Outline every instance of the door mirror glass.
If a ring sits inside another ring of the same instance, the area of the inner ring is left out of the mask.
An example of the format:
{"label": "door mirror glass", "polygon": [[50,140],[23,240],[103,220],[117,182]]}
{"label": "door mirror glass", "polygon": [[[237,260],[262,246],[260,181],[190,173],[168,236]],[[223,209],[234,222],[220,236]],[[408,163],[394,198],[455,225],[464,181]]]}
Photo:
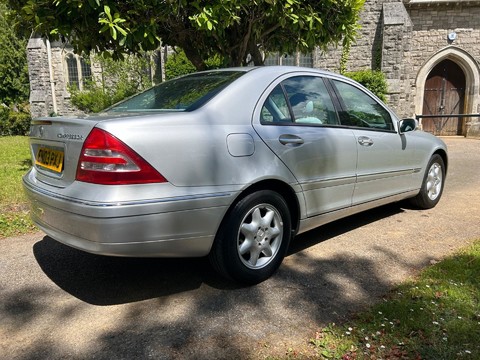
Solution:
{"label": "door mirror glass", "polygon": [[399,130],[400,134],[407,132],[413,131],[417,129],[418,127],[418,121],[415,119],[411,118],[407,118],[399,121]]}

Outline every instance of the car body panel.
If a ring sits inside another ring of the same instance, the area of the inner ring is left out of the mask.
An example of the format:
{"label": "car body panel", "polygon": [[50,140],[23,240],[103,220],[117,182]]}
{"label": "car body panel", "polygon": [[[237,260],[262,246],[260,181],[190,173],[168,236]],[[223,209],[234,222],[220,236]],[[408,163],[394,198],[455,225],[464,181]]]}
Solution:
{"label": "car body panel", "polygon": [[[278,157],[290,169],[302,188],[305,195],[307,211],[307,217],[349,206],[351,205],[353,192],[356,180],[355,168],[356,164],[356,145],[353,133],[350,129],[334,129],[326,127],[291,126],[272,126],[254,125],[257,131],[266,143]],[[279,139],[287,136],[295,137],[302,140],[302,144],[282,144]]]}
{"label": "car body panel", "polygon": [[[385,197],[420,188],[421,183],[415,183],[412,177],[414,173],[419,171],[421,164],[415,162],[415,141],[410,140],[408,146],[405,145],[406,136],[399,136],[398,132],[373,131],[366,129],[359,130],[355,129],[354,132],[357,142],[358,151],[357,172],[357,182],[352,203],[355,205],[361,203],[371,201],[377,198]],[[368,141],[367,145],[361,145],[366,141]]]}
{"label": "car body panel", "polygon": [[[261,124],[260,113],[264,102],[276,85],[293,76],[314,76],[354,83],[347,79],[328,72],[292,67],[241,68],[245,73],[197,109],[190,111],[170,111],[111,113],[75,118],[46,118],[33,120],[30,134],[30,141],[34,166],[23,178],[24,187],[30,201],[32,220],[51,237],[70,246],[89,252],[108,255],[153,257],[190,256],[203,256],[208,254],[221,225],[231,208],[247,194],[259,189],[280,189],[288,193],[290,211],[297,211],[292,228],[299,233],[333,220],[376,206],[414,196],[419,192],[428,161],[437,150],[446,155],[446,147],[441,140],[419,131],[398,133],[397,117],[391,112],[395,130],[382,131],[338,125],[332,126],[305,123],[276,126]],[[119,185],[101,185],[74,180],[85,139],[94,128],[104,130],[125,144],[161,174],[167,181],[158,183]],[[40,148],[63,152],[64,156],[61,171],[49,169],[35,162]],[[366,136],[373,141],[373,146],[363,146],[358,141]]]}

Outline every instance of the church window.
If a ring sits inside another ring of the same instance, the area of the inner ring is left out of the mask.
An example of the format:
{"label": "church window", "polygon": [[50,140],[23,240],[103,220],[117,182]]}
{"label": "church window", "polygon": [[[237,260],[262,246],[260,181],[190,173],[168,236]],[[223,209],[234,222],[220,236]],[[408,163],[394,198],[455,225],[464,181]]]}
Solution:
{"label": "church window", "polygon": [[65,57],[66,66],[67,70],[67,80],[68,86],[75,87],[80,90],[82,90],[86,84],[92,77],[91,68],[89,59],[76,55],[72,53],[68,53]]}

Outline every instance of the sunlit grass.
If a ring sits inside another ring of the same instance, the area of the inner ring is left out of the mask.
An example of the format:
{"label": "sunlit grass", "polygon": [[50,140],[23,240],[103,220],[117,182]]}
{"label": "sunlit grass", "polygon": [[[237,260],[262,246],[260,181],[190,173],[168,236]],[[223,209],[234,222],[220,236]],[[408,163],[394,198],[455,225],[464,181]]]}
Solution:
{"label": "sunlit grass", "polygon": [[18,136],[0,137],[0,234],[0,238],[27,233],[35,229],[28,216],[28,208],[26,202],[26,197],[22,188],[21,178],[27,171],[31,165],[30,155],[28,143],[28,137]]}
{"label": "sunlit grass", "polygon": [[480,240],[474,245],[451,257],[426,269],[415,281],[410,281],[401,286],[380,303],[367,312],[360,314],[351,322],[340,326],[332,324],[317,332],[315,338],[311,340],[317,351],[319,358],[330,359],[480,359]]}

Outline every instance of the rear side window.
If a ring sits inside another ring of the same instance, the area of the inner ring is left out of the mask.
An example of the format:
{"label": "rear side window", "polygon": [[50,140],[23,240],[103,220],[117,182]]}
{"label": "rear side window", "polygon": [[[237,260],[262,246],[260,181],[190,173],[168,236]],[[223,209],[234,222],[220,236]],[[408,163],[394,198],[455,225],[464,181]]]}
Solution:
{"label": "rear side window", "polygon": [[264,124],[280,124],[284,123],[310,125],[338,125],[337,115],[331,99],[324,82],[322,78],[311,76],[297,76],[285,80],[273,90],[263,105],[261,115],[261,122]]}
{"label": "rear side window", "polygon": [[261,123],[265,124],[282,123],[292,123],[292,119],[289,108],[283,89],[282,85],[277,85],[267,98],[261,110]]}
{"label": "rear side window", "polygon": [[200,107],[226,87],[246,72],[240,71],[213,71],[188,75],[162,83],[111,107],[105,111],[110,112],[138,112],[161,111],[192,111]]}
{"label": "rear side window", "polygon": [[360,89],[350,84],[335,80],[333,80],[334,85],[342,103],[343,110],[339,112],[342,125],[390,130],[394,130],[392,120],[389,112],[378,102]]}

